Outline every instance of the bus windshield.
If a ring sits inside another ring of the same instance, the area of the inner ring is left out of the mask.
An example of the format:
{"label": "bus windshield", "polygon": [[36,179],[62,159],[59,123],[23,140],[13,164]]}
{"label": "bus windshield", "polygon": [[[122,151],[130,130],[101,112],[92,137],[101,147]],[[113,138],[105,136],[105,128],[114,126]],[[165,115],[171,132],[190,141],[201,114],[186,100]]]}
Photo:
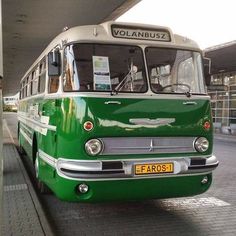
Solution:
{"label": "bus windshield", "polygon": [[68,45],[64,51],[64,74],[63,83],[64,91],[70,92],[71,91],[111,91],[133,93],[143,93],[147,91],[147,83],[142,49],[136,46],[118,45],[92,44],[81,44],[77,43],[77,44]]}
{"label": "bus windshield", "polygon": [[148,70],[150,79],[151,88],[154,93],[186,93],[205,94],[206,92],[204,84],[203,72],[202,67],[202,58],[200,53],[196,52],[178,49],[161,48],[147,47],[145,50]]}

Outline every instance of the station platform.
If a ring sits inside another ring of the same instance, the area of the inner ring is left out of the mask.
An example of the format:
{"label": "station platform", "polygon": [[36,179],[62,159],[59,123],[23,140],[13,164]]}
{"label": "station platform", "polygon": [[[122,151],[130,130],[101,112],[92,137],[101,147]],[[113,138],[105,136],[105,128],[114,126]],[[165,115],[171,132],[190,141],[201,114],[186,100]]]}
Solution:
{"label": "station platform", "polygon": [[219,133],[215,133],[214,135],[214,139],[218,141],[221,141],[232,142],[236,143],[236,135],[226,134]]}
{"label": "station platform", "polygon": [[0,235],[7,236],[29,236],[45,236],[45,235],[49,236],[53,235],[50,225],[44,212],[41,204],[21,160],[15,145],[14,140],[8,127],[6,120],[3,120],[3,189],[3,227],[1,230]]}
{"label": "station platform", "polygon": [[[39,198],[29,178],[17,149],[17,129],[16,114],[4,114],[3,127],[3,154],[4,160],[3,183],[3,208],[4,206],[3,217],[4,225],[0,232],[0,236],[27,236],[56,235],[60,236],[83,235],[168,235],[187,235],[232,236],[236,235],[236,208],[235,167],[235,158],[232,158],[235,148],[236,136],[221,134],[215,134],[215,151],[220,160],[220,164],[214,174],[214,182],[211,188],[208,192],[201,195],[187,198],[146,201],[142,202],[86,204],[62,202],[53,196],[42,196]],[[11,122],[10,116],[15,119]],[[40,204],[43,199],[44,205]]]}

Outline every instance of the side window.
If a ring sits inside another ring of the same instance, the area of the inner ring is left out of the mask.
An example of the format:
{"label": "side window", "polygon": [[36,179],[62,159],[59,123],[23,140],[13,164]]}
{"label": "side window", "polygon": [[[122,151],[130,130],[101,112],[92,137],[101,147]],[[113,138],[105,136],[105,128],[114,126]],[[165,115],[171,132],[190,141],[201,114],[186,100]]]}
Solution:
{"label": "side window", "polygon": [[26,95],[27,97],[31,95],[31,76],[30,76],[28,77],[27,78],[27,94]]}
{"label": "side window", "polygon": [[26,94],[25,96],[25,78],[22,82],[22,98],[25,98]]}
{"label": "side window", "polygon": [[23,80],[20,84],[20,90],[19,99],[22,99],[23,97]]}
{"label": "side window", "polygon": [[64,91],[71,91],[72,89],[72,85],[73,69],[72,71],[70,64],[71,66],[70,62],[73,61],[73,54],[70,53],[70,47],[72,46],[67,46],[64,51],[64,74],[63,72],[64,76],[63,79]]}
{"label": "side window", "polygon": [[24,81],[24,98],[27,97],[27,88],[28,76]]}
{"label": "side window", "polygon": [[49,78],[49,85],[48,92],[51,93],[56,93],[58,91],[59,85],[59,76],[52,76],[50,77]]}
{"label": "side window", "polygon": [[59,76],[57,75],[55,76],[49,76],[48,81],[48,93],[56,93],[58,91],[59,85]]}
{"label": "side window", "polygon": [[39,76],[38,89],[39,93],[43,93],[45,90],[46,73],[46,64],[44,59],[40,64],[39,67]]}
{"label": "side window", "polygon": [[32,72],[32,78],[31,82],[32,88],[32,95],[36,95],[38,92],[38,77],[36,75],[36,70]]}

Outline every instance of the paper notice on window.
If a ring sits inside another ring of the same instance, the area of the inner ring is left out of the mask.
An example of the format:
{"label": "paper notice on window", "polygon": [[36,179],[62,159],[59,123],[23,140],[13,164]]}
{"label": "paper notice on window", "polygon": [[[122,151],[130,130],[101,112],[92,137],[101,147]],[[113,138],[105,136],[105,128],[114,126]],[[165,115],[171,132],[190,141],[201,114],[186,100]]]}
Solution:
{"label": "paper notice on window", "polygon": [[111,84],[110,73],[109,62],[109,58],[107,57],[97,56],[93,56],[93,67],[94,85],[94,90],[111,90]]}

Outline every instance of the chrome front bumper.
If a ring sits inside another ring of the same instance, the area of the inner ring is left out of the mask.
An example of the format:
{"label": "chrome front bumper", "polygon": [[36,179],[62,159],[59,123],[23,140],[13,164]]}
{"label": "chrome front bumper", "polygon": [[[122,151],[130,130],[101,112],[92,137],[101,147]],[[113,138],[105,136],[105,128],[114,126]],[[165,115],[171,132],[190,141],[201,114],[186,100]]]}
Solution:
{"label": "chrome front bumper", "polygon": [[[141,159],[133,159],[111,160],[97,160],[91,161],[79,160],[75,160],[59,158],[55,164],[58,175],[64,178],[78,180],[94,180],[92,181],[101,180],[128,179],[141,178],[149,178],[170,177],[188,175],[197,175],[206,174],[211,172],[217,167],[219,163],[215,156],[213,155],[209,157],[203,157],[163,158]],[[155,164],[170,163],[174,163],[174,169],[173,173],[156,174],[146,175],[135,175],[134,167],[138,164]]]}

